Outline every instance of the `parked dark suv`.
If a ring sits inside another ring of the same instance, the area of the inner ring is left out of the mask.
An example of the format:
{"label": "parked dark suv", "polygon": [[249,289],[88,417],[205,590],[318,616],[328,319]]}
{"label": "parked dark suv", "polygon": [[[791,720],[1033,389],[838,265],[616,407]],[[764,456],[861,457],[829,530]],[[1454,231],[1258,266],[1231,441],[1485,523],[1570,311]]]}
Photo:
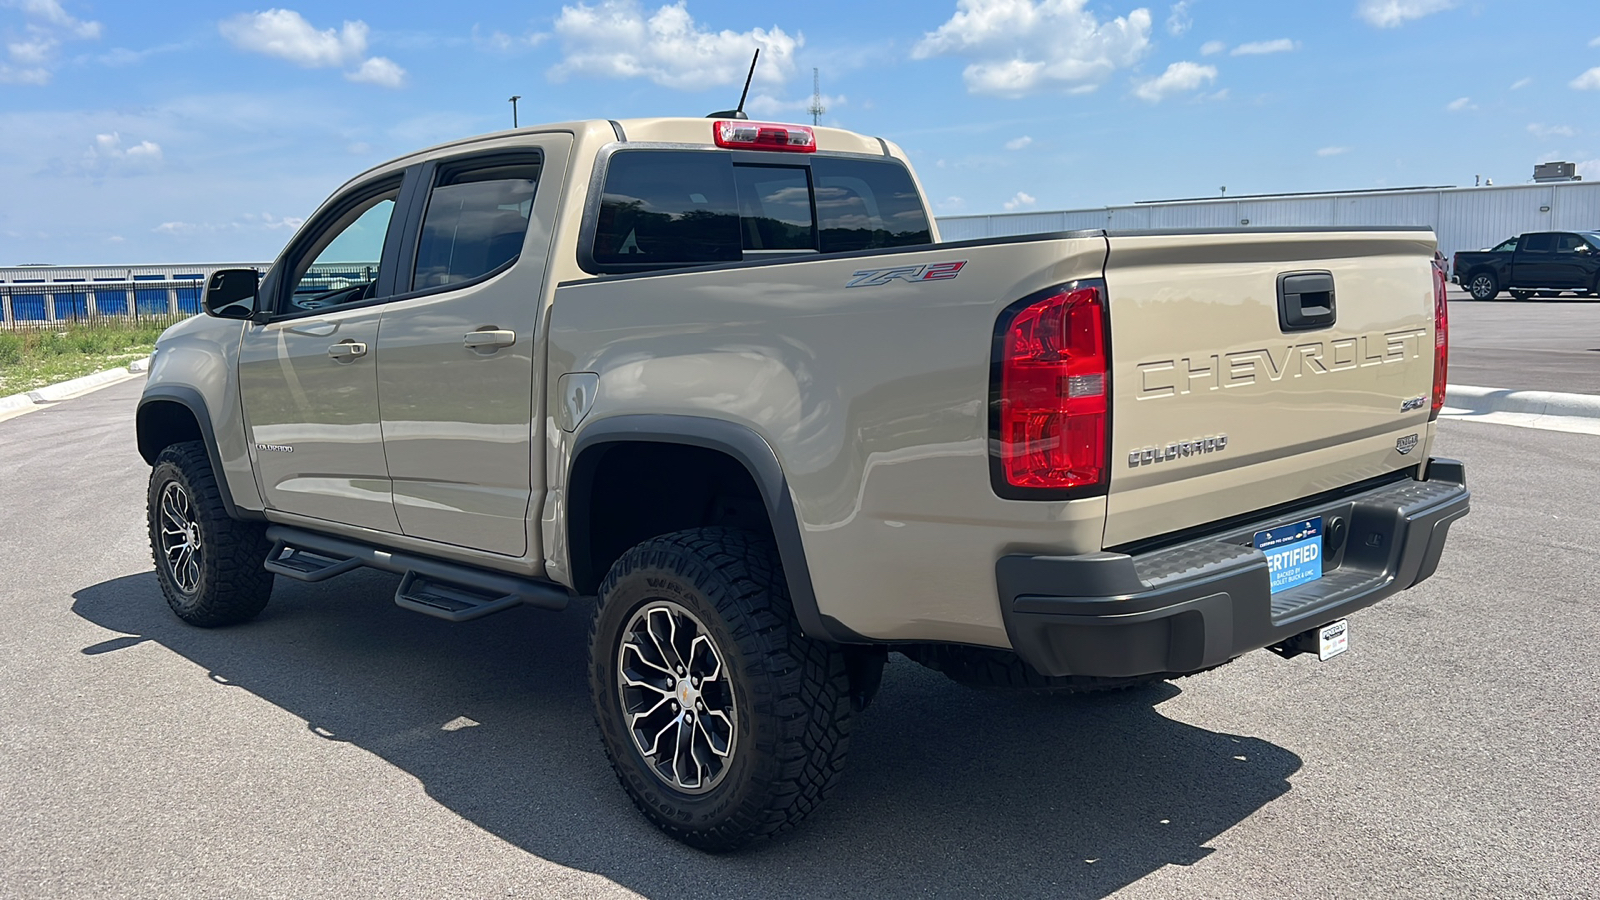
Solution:
{"label": "parked dark suv", "polygon": [[1554,297],[1563,291],[1573,291],[1582,296],[1600,295],[1600,232],[1533,232],[1510,239],[1489,250],[1455,253],[1452,280],[1469,290],[1474,298],[1480,300],[1494,299],[1502,289],[1509,289],[1513,298],[1521,300],[1534,295]]}

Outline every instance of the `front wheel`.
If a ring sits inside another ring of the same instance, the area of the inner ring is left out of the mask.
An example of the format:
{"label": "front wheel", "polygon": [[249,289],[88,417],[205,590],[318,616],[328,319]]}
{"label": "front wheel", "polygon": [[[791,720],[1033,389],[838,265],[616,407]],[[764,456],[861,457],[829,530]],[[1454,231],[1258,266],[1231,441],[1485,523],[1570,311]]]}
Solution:
{"label": "front wheel", "polygon": [[1486,272],[1481,272],[1474,275],[1468,283],[1468,289],[1474,299],[1482,301],[1491,300],[1498,294],[1500,289],[1497,279],[1493,274]]}
{"label": "front wheel", "polygon": [[763,537],[735,528],[700,528],[659,537],[634,547],[613,566],[600,589],[590,633],[590,685],[604,747],[620,782],[638,808],[667,834],[699,849],[723,853],[794,827],[819,805],[838,783],[848,745],[852,715],[844,655],[837,646],[804,637],[795,621],[775,546]]}
{"label": "front wheel", "polygon": [[257,616],[269,600],[274,576],[262,567],[270,549],[263,525],[230,519],[203,443],[185,442],[169,446],[158,456],[152,471],[147,498],[148,528],[157,577],[169,606],[184,621],[203,628],[241,623]]}

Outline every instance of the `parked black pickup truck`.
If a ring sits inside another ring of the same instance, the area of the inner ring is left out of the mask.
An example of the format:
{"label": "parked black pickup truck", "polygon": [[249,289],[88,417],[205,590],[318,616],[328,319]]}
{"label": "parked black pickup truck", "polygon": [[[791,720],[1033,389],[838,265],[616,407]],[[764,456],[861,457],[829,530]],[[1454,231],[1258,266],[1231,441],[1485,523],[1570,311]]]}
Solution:
{"label": "parked black pickup truck", "polygon": [[1555,296],[1563,291],[1573,291],[1582,296],[1600,295],[1600,232],[1582,232],[1533,232],[1510,239],[1489,250],[1459,252],[1454,255],[1452,280],[1464,287],[1478,300],[1494,299],[1502,289],[1509,289],[1513,299],[1526,299],[1536,292],[1542,296]]}

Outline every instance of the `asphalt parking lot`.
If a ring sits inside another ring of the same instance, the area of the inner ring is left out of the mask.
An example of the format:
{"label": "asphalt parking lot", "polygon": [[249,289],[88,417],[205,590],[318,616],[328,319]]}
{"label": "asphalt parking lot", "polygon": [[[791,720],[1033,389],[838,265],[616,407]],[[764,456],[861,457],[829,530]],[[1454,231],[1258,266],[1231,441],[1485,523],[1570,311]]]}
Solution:
{"label": "asphalt parking lot", "polygon": [[316,586],[280,580],[270,608],[254,624],[213,632],[184,627],[165,609],[153,577],[143,524],[145,467],[132,446],[137,380],[0,423],[0,674],[0,897],[977,897],[1589,897],[1600,876],[1600,702],[1596,698],[1600,545],[1591,522],[1600,491],[1591,466],[1600,438],[1464,422],[1444,422],[1437,452],[1467,461],[1474,513],[1457,525],[1436,578],[1351,619],[1352,650],[1329,664],[1255,653],[1218,670],[1170,684],[1082,700],[996,696],[959,687],[896,656],[877,704],[860,720],[843,789],[799,833],[738,857],[706,857],[662,837],[634,811],[603,762],[580,665],[586,607],[559,614],[523,610],[457,626],[395,608],[392,577],[365,572]]}
{"label": "asphalt parking lot", "polygon": [[1476,301],[1452,284],[1449,309],[1451,329],[1450,381],[1454,384],[1560,392],[1600,394],[1600,299],[1566,296],[1515,301],[1505,292],[1492,301]]}

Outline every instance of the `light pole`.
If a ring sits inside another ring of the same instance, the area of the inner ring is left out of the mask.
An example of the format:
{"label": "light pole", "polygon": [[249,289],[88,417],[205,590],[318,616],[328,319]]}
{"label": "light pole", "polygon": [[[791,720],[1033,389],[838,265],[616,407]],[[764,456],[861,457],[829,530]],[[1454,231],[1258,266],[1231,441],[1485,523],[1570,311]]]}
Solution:
{"label": "light pole", "polygon": [[517,107],[517,102],[521,99],[521,95],[514,95],[509,98],[509,101],[513,108],[513,127],[514,129],[518,127]]}

